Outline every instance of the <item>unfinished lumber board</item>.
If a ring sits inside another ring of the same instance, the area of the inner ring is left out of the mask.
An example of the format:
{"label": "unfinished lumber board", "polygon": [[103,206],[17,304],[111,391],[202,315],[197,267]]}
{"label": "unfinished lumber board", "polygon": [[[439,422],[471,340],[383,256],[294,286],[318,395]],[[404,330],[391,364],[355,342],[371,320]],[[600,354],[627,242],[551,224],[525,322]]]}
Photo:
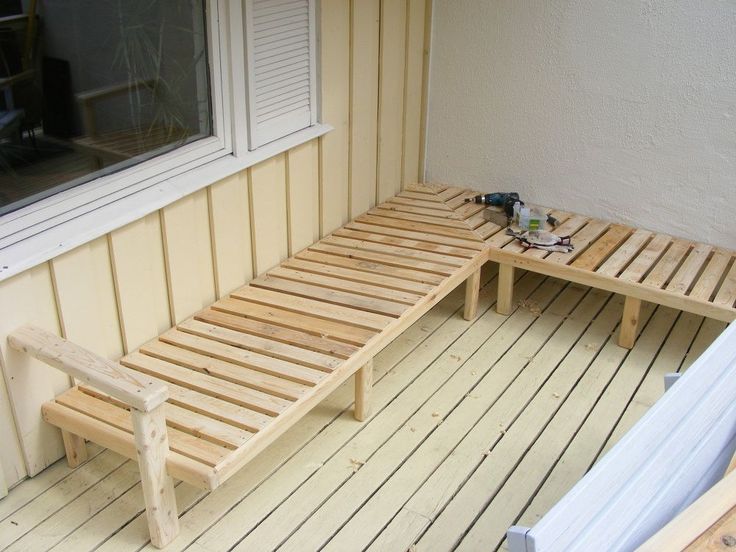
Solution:
{"label": "unfinished lumber board", "polygon": [[629,227],[621,225],[612,225],[607,231],[590,245],[583,254],[573,261],[572,266],[583,269],[590,270],[596,270],[629,236],[633,230]]}
{"label": "unfinished lumber board", "polygon": [[334,234],[323,239],[321,243],[354,249],[358,249],[400,257],[404,257],[412,259],[422,259],[440,265],[447,265],[451,267],[458,267],[463,266],[467,259],[472,257],[477,253],[461,258],[454,256],[426,250],[421,250],[400,245],[393,245],[376,242],[369,240],[359,239]]}
{"label": "unfinished lumber board", "polygon": [[107,392],[141,411],[150,411],[164,402],[168,397],[166,386],[157,381],[127,369],[119,364],[100,357],[70,342],[39,328],[27,326],[16,330],[8,336],[8,343],[13,347],[24,352],[81,380]]}
{"label": "unfinished lumber board", "polygon": [[224,298],[212,305],[212,310],[238,315],[255,320],[314,335],[319,337],[324,336],[333,340],[342,341],[350,345],[363,346],[376,332],[352,326],[348,326],[332,321],[302,314],[282,309],[236,299]]}
{"label": "unfinished lumber board", "polygon": [[736,300],[736,261],[734,261],[714,299],[714,304],[729,307],[733,307]]}
{"label": "unfinished lumber board", "polygon": [[668,246],[672,242],[672,237],[662,234],[656,234],[641,252],[631,263],[620,276],[620,280],[632,282],[641,282],[651,269],[658,261],[664,253]]}
{"label": "unfinished lumber board", "polygon": [[345,278],[339,278],[329,275],[298,270],[290,267],[281,266],[271,270],[268,274],[271,278],[278,278],[298,282],[303,282],[315,286],[347,292],[353,294],[385,300],[404,305],[413,305],[423,296],[418,293],[402,292],[383,286],[363,282],[359,283]]}
{"label": "unfinished lumber board", "polygon": [[419,281],[439,285],[445,277],[451,275],[456,267],[432,262],[424,261],[409,257],[401,257],[391,253],[374,252],[342,245],[337,245],[332,242],[320,243],[311,246],[310,251],[315,251],[362,261],[374,262],[408,271],[415,271],[414,278]]}
{"label": "unfinished lumber board", "polygon": [[652,233],[645,230],[637,229],[634,232],[596,271],[601,274],[613,277],[618,276],[641,250],[650,238]]}
{"label": "unfinished lumber board", "polygon": [[335,357],[277,341],[266,339],[194,319],[189,319],[176,326],[178,330],[238,347],[281,360],[328,372],[334,370],[342,363]]}
{"label": "unfinished lumber board", "polygon": [[300,347],[307,350],[315,351],[343,359],[348,358],[358,350],[356,346],[320,337],[319,339],[311,334],[274,325],[212,309],[206,309],[196,314],[193,319],[217,325],[226,328],[278,342]]}
{"label": "unfinished lumber board", "polygon": [[707,261],[713,248],[705,244],[695,244],[687,257],[666,287],[667,290],[676,293],[686,294],[691,287]]}
{"label": "unfinished lumber board", "polygon": [[358,309],[329,304],[319,300],[305,298],[259,288],[249,285],[232,293],[231,297],[251,303],[256,303],[265,306],[273,306],[288,311],[304,314],[338,322],[349,327],[354,326],[368,330],[380,331],[390,323],[391,317],[368,312]]}
{"label": "unfinished lumber board", "polygon": [[715,250],[711,258],[700,277],[698,279],[689,295],[694,298],[709,301],[719,283],[727,266],[733,255],[729,252],[719,248]]}
{"label": "unfinished lumber board", "polygon": [[[455,218],[441,217],[437,217],[430,215],[405,212],[392,209],[384,209],[378,206],[367,212],[364,216],[389,219],[407,223],[414,223],[421,224],[425,226],[434,227],[434,232],[439,232],[441,228],[450,229],[455,230],[457,234],[468,236],[472,236],[472,233],[462,221]],[[355,219],[361,220],[362,216]]]}
{"label": "unfinished lumber board", "polygon": [[378,298],[372,298],[348,292],[325,288],[307,283],[276,278],[267,274],[251,281],[249,285],[255,287],[284,293],[304,298],[310,298],[331,304],[358,309],[363,311],[397,318],[406,310],[406,306]]}
{"label": "unfinished lumber board", "polygon": [[418,251],[423,252],[435,253],[448,256],[464,258],[471,258],[477,253],[477,249],[468,249],[460,248],[418,240],[410,240],[405,238],[357,230],[350,228],[341,228],[331,235],[339,237],[391,246],[395,246]]}
{"label": "unfinished lumber board", "polygon": [[670,245],[666,252],[657,264],[653,268],[643,281],[644,285],[660,288],[667,284],[693,245],[691,241],[676,239]]}
{"label": "unfinished lumber board", "polygon": [[403,193],[399,193],[384,204],[393,205],[403,205],[419,207],[438,210],[444,213],[452,210],[445,202],[438,198],[430,196],[433,199],[418,199],[415,197],[408,198],[403,196]]}
{"label": "unfinished lumber board", "polygon": [[[350,262],[343,259],[335,259],[330,255],[306,251],[297,256],[282,263],[281,267],[329,276],[355,282],[369,284],[393,290],[402,291],[422,296],[432,291],[432,285],[408,280],[395,276],[375,272],[371,263]],[[384,272],[391,272],[390,266],[385,268]]]}
{"label": "unfinished lumber board", "polygon": [[423,242],[432,245],[445,245],[475,251],[483,250],[483,245],[481,242],[468,239],[456,238],[437,234],[433,235],[427,235],[427,233],[390,227],[374,224],[367,222],[354,222],[349,223],[342,228],[345,229],[360,231],[372,234],[385,235],[389,237],[394,237]]}

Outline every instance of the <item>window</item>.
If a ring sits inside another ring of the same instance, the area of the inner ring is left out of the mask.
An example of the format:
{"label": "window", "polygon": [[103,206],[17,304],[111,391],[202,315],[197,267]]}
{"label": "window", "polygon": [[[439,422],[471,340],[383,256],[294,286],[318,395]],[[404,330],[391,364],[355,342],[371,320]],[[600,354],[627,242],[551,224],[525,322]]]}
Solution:
{"label": "window", "polygon": [[316,86],[316,0],[3,0],[0,4],[0,190],[0,280],[123,225],[244,168],[327,132],[330,126],[318,124]]}
{"label": "window", "polygon": [[[13,26],[0,27],[2,42],[0,61],[4,84],[4,103],[0,117],[0,215],[60,191],[118,171],[210,135],[212,129],[204,5],[203,0],[184,2],[176,0],[46,0],[38,14],[28,14]],[[20,2],[12,10],[20,10]]]}

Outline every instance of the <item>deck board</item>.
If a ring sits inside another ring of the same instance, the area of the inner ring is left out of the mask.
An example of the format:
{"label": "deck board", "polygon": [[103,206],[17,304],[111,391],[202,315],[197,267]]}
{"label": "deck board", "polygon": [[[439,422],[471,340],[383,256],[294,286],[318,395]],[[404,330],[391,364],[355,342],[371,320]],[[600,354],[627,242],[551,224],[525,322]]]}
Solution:
{"label": "deck board", "polygon": [[[320,544],[339,550],[402,550],[417,542],[417,549],[488,549],[503,548],[504,527],[512,523],[533,524],[648,407],[661,391],[661,372],[685,369],[724,327],[724,323],[660,307],[644,306],[641,337],[630,352],[617,346],[612,338],[622,308],[620,297],[518,270],[517,299],[527,300],[508,318],[495,314],[495,264],[485,266],[478,318],[468,322],[461,318],[463,289],[455,290],[382,351],[375,359],[374,415],[363,425],[351,419],[352,382],[348,381],[224,485],[210,494],[183,483],[175,488],[181,512],[181,534],[167,550],[241,550],[257,541],[259,550],[271,548],[313,550]],[[148,541],[137,474],[121,456],[95,448],[91,460],[76,470],[69,470],[62,461],[13,489],[0,504],[0,544],[20,550],[140,550]],[[321,355],[308,362],[329,361]]]}

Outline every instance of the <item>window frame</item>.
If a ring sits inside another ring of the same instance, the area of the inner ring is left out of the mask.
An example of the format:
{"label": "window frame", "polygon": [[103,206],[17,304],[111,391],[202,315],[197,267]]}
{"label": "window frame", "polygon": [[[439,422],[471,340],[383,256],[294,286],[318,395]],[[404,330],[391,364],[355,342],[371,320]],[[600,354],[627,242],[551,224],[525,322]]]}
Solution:
{"label": "window frame", "polygon": [[[212,109],[212,136],[191,143],[113,174],[81,184],[45,198],[0,217],[0,281],[125,225],[211,184],[279,153],[320,136],[331,130],[331,126],[315,122],[311,126],[253,150],[249,150],[247,105],[246,60],[244,28],[244,0],[205,0],[207,37]],[[316,62],[312,68],[314,77],[319,81],[318,66]],[[316,20],[314,32],[319,36]],[[319,101],[317,85],[315,103]]]}

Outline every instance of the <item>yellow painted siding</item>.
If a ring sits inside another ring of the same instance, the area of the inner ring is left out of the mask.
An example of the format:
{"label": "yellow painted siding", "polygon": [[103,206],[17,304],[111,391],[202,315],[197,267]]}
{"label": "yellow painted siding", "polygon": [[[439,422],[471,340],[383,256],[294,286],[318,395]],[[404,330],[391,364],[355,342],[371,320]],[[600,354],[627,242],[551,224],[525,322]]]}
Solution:
{"label": "yellow painted siding", "polygon": [[39,407],[70,384],[66,376],[7,348],[6,334],[24,323],[33,323],[66,337],[106,357],[116,358],[155,337],[162,331],[313,242],[400,189],[402,184],[418,179],[421,154],[427,0],[321,0],[321,86],[322,120],[336,129],[322,138],[302,145],[190,195],[120,229],[0,283],[0,363],[4,378],[0,383],[0,428],[2,473],[8,486],[41,470],[64,454],[58,432],[42,422]]}

